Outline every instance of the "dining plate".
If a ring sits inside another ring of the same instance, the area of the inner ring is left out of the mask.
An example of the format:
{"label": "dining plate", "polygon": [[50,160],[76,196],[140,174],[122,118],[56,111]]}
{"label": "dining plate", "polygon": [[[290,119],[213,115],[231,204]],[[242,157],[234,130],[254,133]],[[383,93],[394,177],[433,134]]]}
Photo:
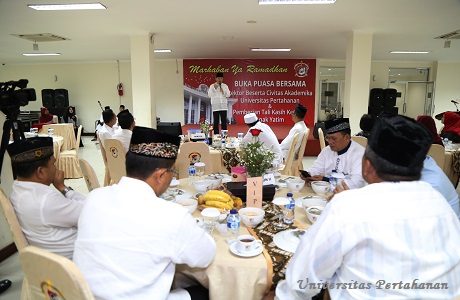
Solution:
{"label": "dining plate", "polygon": [[192,198],[192,194],[181,189],[175,188],[168,188],[167,191],[162,194],[160,198],[169,201],[177,199],[188,198]]}
{"label": "dining plate", "polygon": [[289,230],[282,231],[278,233],[273,236],[273,241],[277,247],[285,251],[286,251],[294,253],[296,250],[300,242],[300,237],[303,233],[301,232],[305,232],[304,230],[294,229],[287,229]]}
{"label": "dining plate", "polygon": [[257,246],[253,249],[255,250],[240,252],[237,248],[237,241],[234,241],[229,244],[229,248],[232,253],[237,256],[242,257],[252,257],[257,256],[262,253],[264,248],[261,242],[257,243]]}

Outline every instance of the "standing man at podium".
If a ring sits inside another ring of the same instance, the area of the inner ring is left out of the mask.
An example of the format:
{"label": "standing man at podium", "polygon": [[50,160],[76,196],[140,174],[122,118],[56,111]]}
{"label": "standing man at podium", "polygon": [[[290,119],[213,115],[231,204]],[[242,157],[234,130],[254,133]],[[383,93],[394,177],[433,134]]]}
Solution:
{"label": "standing man at podium", "polygon": [[214,134],[219,134],[219,117],[221,121],[221,129],[226,131],[227,127],[227,118],[228,102],[227,98],[230,97],[230,92],[228,87],[223,81],[223,72],[216,72],[216,82],[211,85],[208,90],[208,95],[211,99],[211,105],[213,113],[213,122]]}

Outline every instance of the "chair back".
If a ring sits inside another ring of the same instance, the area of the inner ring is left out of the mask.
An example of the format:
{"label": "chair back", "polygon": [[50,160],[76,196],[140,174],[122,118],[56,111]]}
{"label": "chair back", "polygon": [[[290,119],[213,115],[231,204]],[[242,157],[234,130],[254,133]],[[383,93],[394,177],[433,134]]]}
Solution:
{"label": "chair back", "polygon": [[82,171],[87,187],[90,192],[94,189],[99,188],[100,186],[98,179],[94,170],[91,166],[87,161],[83,159],[79,159],[80,167]]}
{"label": "chair back", "polygon": [[322,129],[320,128],[318,128],[318,134],[320,142],[320,146],[321,150],[325,148],[326,147],[324,134]]}
{"label": "chair back", "polygon": [[188,167],[193,164],[197,162],[202,162],[206,164],[205,170],[205,174],[210,174],[211,166],[211,158],[209,149],[208,145],[202,142],[186,142],[188,143],[183,143],[180,147],[178,155],[175,166],[178,170],[179,178],[184,178],[188,177]]}
{"label": "chair back", "polygon": [[299,170],[303,170],[303,159],[310,130],[308,127],[307,130],[305,134],[303,135],[301,143],[299,150],[296,154],[294,160],[293,166],[292,167],[292,175],[295,176],[300,176],[300,174]]}
{"label": "chair back", "polygon": [[99,137],[99,135],[97,135],[97,139],[101,153],[103,160],[105,168],[104,185],[105,186],[109,185],[110,183],[110,176],[107,164],[107,160],[105,150],[103,145]]}
{"label": "chair back", "polygon": [[24,275],[24,279],[27,280],[27,286],[30,299],[66,299],[95,300],[88,284],[84,278],[81,272],[75,264],[67,258],[33,246],[29,246],[20,252],[20,259]]}
{"label": "chair back", "polygon": [[104,147],[107,160],[107,166],[109,173],[111,179],[110,184],[118,183],[122,176],[126,176],[126,165],[125,167],[126,154],[123,146],[120,140],[114,139],[106,139],[104,142]]}
{"label": "chair back", "polygon": [[4,214],[8,224],[12,233],[13,239],[15,244],[18,251],[22,251],[29,244],[23,233],[15,212],[13,207],[10,201],[3,192],[0,188],[0,203]]}
{"label": "chair back", "polygon": [[442,146],[438,144],[432,144],[428,152],[428,156],[429,154],[436,162],[440,168],[444,170],[445,158],[445,148]]}
{"label": "chair back", "polygon": [[366,137],[362,136],[352,136],[351,139],[355,142],[356,142],[361,145],[362,145],[365,149],[367,146],[368,141]]}
{"label": "chair back", "polygon": [[284,168],[279,172],[283,175],[293,175],[292,172],[292,168],[296,151],[296,146],[300,135],[298,134],[300,133],[296,133],[293,138],[292,141],[288,154],[285,160],[285,163]]}
{"label": "chair back", "polygon": [[80,146],[80,143],[82,131],[82,127],[84,126],[80,125],[79,126],[77,131],[76,144],[76,148],[74,149],[77,149],[77,152]]}

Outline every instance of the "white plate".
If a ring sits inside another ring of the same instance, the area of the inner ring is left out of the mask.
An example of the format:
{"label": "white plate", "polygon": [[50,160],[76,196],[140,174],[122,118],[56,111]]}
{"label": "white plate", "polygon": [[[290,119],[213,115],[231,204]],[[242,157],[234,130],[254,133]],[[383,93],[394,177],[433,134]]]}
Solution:
{"label": "white plate", "polygon": [[189,193],[181,189],[173,188],[168,188],[168,190],[159,197],[161,198],[168,201],[169,201],[177,199],[188,198],[192,198],[192,194]]}
{"label": "white plate", "polygon": [[317,196],[304,196],[306,197],[301,197],[295,200],[296,204],[296,206],[300,208],[304,208],[302,204],[306,199],[312,199],[313,204],[311,205],[314,206],[318,205],[322,206],[326,206],[327,202],[326,200],[321,197]]}
{"label": "white plate", "polygon": [[278,233],[273,236],[273,241],[277,247],[285,251],[287,251],[293,253],[295,252],[300,242],[300,237],[295,236],[293,232],[298,231],[300,230],[296,229],[287,229],[289,230],[282,231]]}
{"label": "white plate", "polygon": [[277,197],[273,199],[272,203],[279,206],[285,205],[289,204],[289,200],[285,197]]}
{"label": "white plate", "polygon": [[253,257],[258,255],[262,253],[264,248],[261,241],[258,241],[256,248],[254,250],[245,252],[240,252],[237,248],[237,241],[234,241],[229,244],[229,248],[232,253],[240,257]]}
{"label": "white plate", "polygon": [[170,187],[177,187],[180,183],[180,181],[176,179],[173,179],[170,184]]}

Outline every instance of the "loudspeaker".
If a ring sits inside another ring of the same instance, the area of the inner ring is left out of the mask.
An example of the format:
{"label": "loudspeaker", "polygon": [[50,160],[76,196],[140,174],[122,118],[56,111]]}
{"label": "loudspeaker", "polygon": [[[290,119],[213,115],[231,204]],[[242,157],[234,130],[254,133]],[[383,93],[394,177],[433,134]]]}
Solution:
{"label": "loudspeaker", "polygon": [[379,117],[384,110],[384,107],[382,106],[368,106],[368,114],[369,114],[375,118]]}
{"label": "loudspeaker", "polygon": [[42,105],[47,108],[48,108],[48,110],[54,107],[54,90],[50,89],[42,89],[41,93],[42,97]]}
{"label": "loudspeaker", "polygon": [[383,103],[385,107],[393,107],[396,105],[397,91],[398,90],[394,89],[389,88],[384,90],[384,101]]}
{"label": "loudspeaker", "polygon": [[55,103],[55,107],[58,108],[66,108],[69,106],[69,102],[68,91],[65,89],[55,89],[55,98],[54,96]]}
{"label": "loudspeaker", "polygon": [[398,113],[398,107],[386,107],[384,108],[384,112],[388,117],[388,115],[392,116],[396,116]]}
{"label": "loudspeaker", "polygon": [[157,124],[157,130],[171,135],[176,136],[182,135],[182,130],[181,123],[179,122],[161,122]]}
{"label": "loudspeaker", "polygon": [[372,107],[378,107],[383,106],[384,100],[384,90],[380,88],[374,88],[370,90],[369,102],[369,106]]}

